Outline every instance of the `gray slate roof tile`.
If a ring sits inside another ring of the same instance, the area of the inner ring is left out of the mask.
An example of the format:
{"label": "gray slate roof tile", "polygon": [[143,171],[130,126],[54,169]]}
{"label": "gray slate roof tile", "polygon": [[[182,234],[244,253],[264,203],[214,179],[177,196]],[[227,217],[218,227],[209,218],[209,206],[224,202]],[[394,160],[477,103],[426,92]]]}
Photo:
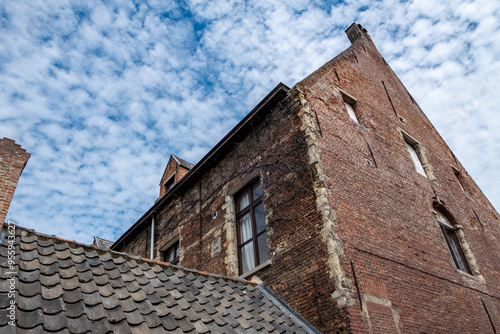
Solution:
{"label": "gray slate roof tile", "polygon": [[65,303],[66,314],[68,318],[77,318],[85,314],[85,303],[82,301],[84,300],[80,300],[74,303]]}
{"label": "gray slate roof tile", "polygon": [[86,333],[90,333],[92,328],[91,321],[84,315],[74,319],[68,319],[67,326],[68,331],[71,333],[76,333],[81,334]]}
{"label": "gray slate roof tile", "polygon": [[44,300],[44,301],[41,306],[44,313],[44,314],[48,314],[53,315],[59,313],[64,310],[64,303],[61,297],[56,299],[50,300]]}
{"label": "gray slate roof tile", "polygon": [[[18,244],[16,262],[19,266],[16,284],[18,293],[17,304],[17,317],[18,333],[173,333],[181,334],[188,333],[312,333],[303,329],[303,323],[297,323],[279,309],[277,301],[265,296],[254,284],[240,279],[225,278],[218,275],[212,275],[164,263],[145,260],[135,256],[99,249],[17,227],[16,231]],[[0,332],[7,333],[8,327],[5,307],[10,303],[7,294],[10,286],[3,279],[0,283]],[[7,246],[0,244],[0,265],[7,269]]]}
{"label": "gray slate roof tile", "polygon": [[40,280],[41,284],[45,287],[51,287],[61,283],[63,281],[65,281],[65,279],[62,279],[61,281],[61,277],[56,273],[55,273],[51,275],[47,275],[42,273],[42,275],[40,275]]}
{"label": "gray slate roof tile", "polygon": [[62,296],[65,303],[75,303],[79,301],[83,301],[83,296],[79,287],[75,287],[74,289],[70,290],[64,289],[63,296]]}

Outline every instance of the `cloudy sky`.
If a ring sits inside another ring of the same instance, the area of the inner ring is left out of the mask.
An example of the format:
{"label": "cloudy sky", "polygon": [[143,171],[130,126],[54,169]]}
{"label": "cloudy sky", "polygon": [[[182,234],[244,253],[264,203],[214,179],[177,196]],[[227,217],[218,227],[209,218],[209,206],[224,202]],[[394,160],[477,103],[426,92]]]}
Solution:
{"label": "cloudy sky", "polygon": [[151,206],[158,195],[158,184],[169,155],[173,152],[194,164],[279,82],[292,86],[350,45],[344,31],[354,20],[365,27],[383,55],[496,208],[500,210],[500,2],[495,0],[463,1],[449,0],[385,1],[256,0],[247,2],[226,0],[147,1],[131,0],[116,1],[21,0],[0,2],[0,136],[14,139],[32,154],[18,186],[8,217],[19,224],[42,232],[89,243],[94,235],[114,240],[129,227]]}

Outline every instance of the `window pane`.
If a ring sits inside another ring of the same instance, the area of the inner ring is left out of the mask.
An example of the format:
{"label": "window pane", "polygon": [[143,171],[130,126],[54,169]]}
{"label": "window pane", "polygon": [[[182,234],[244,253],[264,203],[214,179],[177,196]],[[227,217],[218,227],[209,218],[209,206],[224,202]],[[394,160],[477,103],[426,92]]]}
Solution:
{"label": "window pane", "polygon": [[250,213],[247,213],[246,215],[239,219],[240,237],[240,242],[243,243],[252,238],[252,232],[251,217]]}
{"label": "window pane", "polygon": [[444,225],[450,227],[448,228],[452,228],[452,226],[450,222],[448,220],[441,212],[437,211],[436,213],[437,219],[438,222]]}
{"label": "window pane", "polygon": [[178,263],[178,259],[180,254],[179,249],[179,245],[177,241],[176,243],[175,243],[165,251],[165,261],[170,263],[174,264]]}
{"label": "window pane", "polygon": [[354,111],[354,109],[352,105],[344,101],[345,106],[350,117],[352,119],[356,122],[359,123]]}
{"label": "window pane", "polygon": [[253,246],[253,242],[247,244],[241,248],[242,266],[242,273],[243,273],[247,272],[255,267],[254,250]]}
{"label": "window pane", "polygon": [[264,208],[263,204],[261,202],[255,209],[256,229],[258,234],[266,229],[265,221],[265,217]]}
{"label": "window pane", "polygon": [[253,199],[256,200],[262,196],[262,189],[260,183],[261,182],[257,183],[253,186]]}
{"label": "window pane", "polygon": [[459,269],[465,272],[470,273],[467,262],[463,255],[463,252],[456,236],[455,231],[447,229],[445,229],[446,233],[446,237],[449,245],[450,246],[450,250],[453,256],[458,268]]}
{"label": "window pane", "polygon": [[418,173],[423,174],[421,175],[427,176],[420,160],[415,150],[414,146],[407,142],[406,141],[407,148],[409,152],[414,163],[416,169]]}
{"label": "window pane", "polygon": [[240,195],[237,200],[238,207],[238,211],[240,211],[245,208],[249,205],[249,195],[246,191]]}
{"label": "window pane", "polygon": [[260,263],[263,263],[269,259],[269,257],[267,245],[267,233],[264,233],[258,236],[258,245],[259,257]]}

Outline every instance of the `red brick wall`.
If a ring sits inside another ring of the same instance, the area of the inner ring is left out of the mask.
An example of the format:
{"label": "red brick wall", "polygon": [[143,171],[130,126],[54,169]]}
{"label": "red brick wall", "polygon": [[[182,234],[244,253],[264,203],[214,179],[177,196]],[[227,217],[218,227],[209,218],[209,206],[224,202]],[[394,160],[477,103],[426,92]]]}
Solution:
{"label": "red brick wall", "polygon": [[[177,192],[155,215],[156,255],[160,260],[162,250],[176,237],[180,237],[181,265],[230,276],[238,276],[232,195],[254,177],[260,176],[262,180],[271,265],[255,273],[263,282],[321,331],[326,333],[491,333],[500,328],[500,248],[500,223],[498,214],[452,154],[450,150],[364,33],[359,33],[360,38],[347,50],[303,81],[242,140],[188,188]],[[461,225],[481,275],[467,275],[456,269],[432,209],[435,202],[445,207],[453,222]],[[410,134],[424,148],[433,178],[429,179],[416,172],[400,130]],[[355,108],[360,124],[351,121],[344,106],[339,88],[357,99]],[[325,203],[318,203],[321,183],[327,188],[327,203],[332,210],[332,230],[325,234]],[[299,103],[300,91],[304,92],[311,114],[309,127],[315,127],[315,139],[306,133],[304,119],[300,118],[306,102]],[[142,249],[147,240],[144,230],[118,250],[132,252]],[[337,295],[339,285],[351,296],[346,307],[342,307]],[[337,236],[343,251],[333,255],[330,240],[325,235]],[[461,170],[465,193],[461,190],[451,165]],[[319,154],[322,163],[313,166],[311,153]],[[340,259],[340,270],[335,273],[335,257]],[[213,243],[220,243],[220,251],[214,252]],[[321,152],[313,149],[316,144]]]}
{"label": "red brick wall", "polygon": [[[347,333],[349,324],[344,311],[336,309],[330,295],[335,290],[326,267],[326,250],[319,233],[322,222],[317,210],[311,183],[313,175],[309,165],[304,140],[301,134],[297,96],[290,96],[282,102],[282,107],[273,109],[267,117],[231,151],[188,189],[176,194],[156,215],[155,225],[157,259],[162,259],[161,250],[179,235],[181,252],[180,264],[186,267],[229,276],[238,276],[235,240],[235,222],[229,218],[232,204],[228,199],[255,177],[261,178],[264,195],[263,200],[267,215],[268,247],[272,264],[257,272],[258,277],[303,316],[325,333]],[[145,241],[145,234],[141,232],[118,251],[134,252],[136,248],[142,249]],[[220,243],[220,252],[214,254],[213,243]],[[232,230],[228,230],[228,224],[232,226]]]}
{"label": "red brick wall", "polygon": [[7,138],[0,139],[0,218],[0,222],[4,222],[5,219],[20,176],[31,154],[28,153],[12,140]]}
{"label": "red brick wall", "polygon": [[[300,84],[313,110],[317,113],[322,134],[320,138],[326,183],[330,193],[329,201],[336,213],[339,227],[338,233],[345,246],[344,270],[355,284],[350,261],[355,267],[360,297],[353,288],[353,306],[349,307],[354,333],[368,333],[370,325],[373,333],[395,333],[397,326],[402,333],[494,333],[483,304],[484,300],[497,332],[500,328],[500,221],[498,214],[452,154],[450,150],[375,48],[369,37],[362,37],[348,49]],[[479,276],[472,277],[457,270],[432,211],[437,196],[457,224],[461,225],[484,280]],[[435,177],[432,181],[416,172],[399,128],[409,134],[423,146]],[[360,124],[350,121],[338,88],[357,98],[355,108]],[[465,193],[461,190],[451,165],[458,167],[462,171]],[[390,96],[389,101],[382,80]],[[364,304],[361,311],[360,298]],[[373,165],[367,166],[366,159]]]}
{"label": "red brick wall", "polygon": [[173,180],[174,184],[180,181],[180,179],[186,175],[190,170],[182,166],[177,162],[173,156],[171,156],[163,174],[162,178],[160,182],[160,191],[159,198],[163,197],[166,194],[167,190],[165,186],[165,182],[174,174]]}

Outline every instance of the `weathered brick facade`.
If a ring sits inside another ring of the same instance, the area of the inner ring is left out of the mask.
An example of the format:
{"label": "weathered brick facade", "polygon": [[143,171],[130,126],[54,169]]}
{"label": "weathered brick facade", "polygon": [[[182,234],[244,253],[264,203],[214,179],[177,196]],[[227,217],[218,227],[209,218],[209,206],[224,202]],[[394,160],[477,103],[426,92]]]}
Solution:
{"label": "weathered brick facade", "polygon": [[[245,276],[261,280],[323,333],[494,333],[500,329],[500,225],[499,216],[384,60],[363,28],[355,23],[346,31],[353,45],[291,89],[280,84],[208,154],[155,203],[153,207],[113,245],[115,250],[148,255],[153,237],[154,255],[161,261],[163,252],[175,239],[180,241],[180,265],[230,276],[239,276],[234,195],[252,180],[259,177],[262,183],[270,259]],[[452,231],[470,268],[470,274],[457,268],[437,218],[439,211],[455,227]],[[406,142],[413,147],[423,167],[423,175],[417,172]],[[349,117],[344,101],[352,105],[359,123]]]}
{"label": "weathered brick facade", "polygon": [[14,142],[16,141],[6,138],[0,139],[0,218],[0,222],[4,223],[13,195],[18,183],[19,178],[30,156],[22,147]]}

